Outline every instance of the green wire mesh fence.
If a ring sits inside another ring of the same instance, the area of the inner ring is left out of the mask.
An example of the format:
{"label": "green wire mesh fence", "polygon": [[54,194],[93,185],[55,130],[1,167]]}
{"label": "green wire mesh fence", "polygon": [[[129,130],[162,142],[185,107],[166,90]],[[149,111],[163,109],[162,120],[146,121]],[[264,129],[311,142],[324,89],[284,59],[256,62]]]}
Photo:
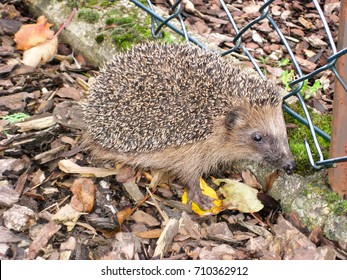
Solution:
{"label": "green wire mesh fence", "polygon": [[[235,35],[233,39],[233,47],[220,53],[222,57],[234,52],[242,52],[249,60],[262,78],[266,78],[256,60],[243,43],[243,35],[255,25],[262,21],[267,21],[276,32],[287,52],[293,64],[296,78],[289,83],[291,90],[284,97],[283,107],[286,112],[298,120],[309,128],[313,144],[319,158],[314,160],[309,143],[305,138],[305,145],[310,163],[315,169],[319,169],[323,167],[331,167],[333,164],[347,161],[347,156],[324,159],[323,153],[317,139],[317,135],[330,142],[330,135],[313,125],[311,118],[303,97],[300,92],[304,85],[305,81],[322,72],[329,69],[333,72],[337,80],[342,86],[347,95],[347,82],[343,80],[341,76],[336,69],[335,64],[340,57],[347,53],[347,48],[342,49],[338,52],[333,37],[318,0],[312,0],[312,1],[326,33],[327,40],[331,53],[327,60],[325,65],[321,66],[308,74],[304,74],[285,35],[281,31],[275,20],[272,16],[269,8],[275,0],[265,0],[259,11],[260,15],[240,29],[229,10],[225,1],[219,0],[220,4],[226,15],[234,31]],[[170,16],[164,18],[157,13],[153,4],[150,0],[147,0],[147,4],[142,3],[146,1],[130,0],[134,4],[148,13],[152,19],[151,32],[154,37],[161,37],[162,27],[168,27],[183,37],[187,41],[195,44],[202,48],[206,48],[202,43],[188,34],[184,22],[183,15],[182,0],[176,0],[171,7]],[[303,110],[303,116],[291,109],[287,103],[287,99],[292,96],[296,97]],[[170,21],[177,19],[179,23],[178,27]]]}

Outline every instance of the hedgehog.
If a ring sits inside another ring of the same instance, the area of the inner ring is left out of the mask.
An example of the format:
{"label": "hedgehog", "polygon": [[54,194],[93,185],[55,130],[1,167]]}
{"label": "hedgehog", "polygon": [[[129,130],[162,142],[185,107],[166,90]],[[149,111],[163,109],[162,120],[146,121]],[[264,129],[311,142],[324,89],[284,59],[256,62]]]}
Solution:
{"label": "hedgehog", "polygon": [[292,174],[295,167],[294,159],[289,147],[282,107],[283,90],[271,81],[265,81],[250,71],[221,57],[219,54],[189,45],[170,45],[155,43],[145,43],[134,46],[129,50],[115,55],[112,60],[107,62],[91,87],[89,94],[82,107],[86,130],[84,134],[84,144],[94,158],[101,160],[109,160],[136,168],[157,170],[168,173],[178,179],[188,190],[189,203],[193,201],[203,208],[209,208],[212,201],[202,194],[199,184],[200,177],[214,171],[223,164],[231,164],[236,161],[247,160],[268,164]]}

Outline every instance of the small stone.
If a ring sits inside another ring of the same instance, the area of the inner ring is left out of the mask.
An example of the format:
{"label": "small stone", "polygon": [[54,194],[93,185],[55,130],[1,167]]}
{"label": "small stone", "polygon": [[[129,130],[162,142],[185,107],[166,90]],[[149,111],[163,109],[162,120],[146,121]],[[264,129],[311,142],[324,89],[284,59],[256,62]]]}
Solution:
{"label": "small stone", "polygon": [[24,206],[16,205],[13,206],[13,207],[3,213],[4,224],[6,228],[11,229],[22,232],[29,228],[35,221],[35,212],[30,209]]}

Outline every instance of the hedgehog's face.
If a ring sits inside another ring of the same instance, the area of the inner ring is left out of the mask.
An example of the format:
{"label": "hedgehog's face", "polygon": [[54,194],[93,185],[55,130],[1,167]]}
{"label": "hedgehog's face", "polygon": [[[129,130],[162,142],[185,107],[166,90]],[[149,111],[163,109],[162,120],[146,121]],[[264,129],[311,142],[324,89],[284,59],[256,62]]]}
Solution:
{"label": "hedgehog's face", "polygon": [[225,124],[228,130],[233,144],[237,143],[236,145],[240,152],[240,158],[253,160],[259,162],[264,162],[285,170],[288,173],[292,173],[295,168],[294,159],[289,147],[283,113],[281,104],[275,107],[266,106],[262,107],[245,109],[246,108],[237,109],[230,112],[226,115]]}

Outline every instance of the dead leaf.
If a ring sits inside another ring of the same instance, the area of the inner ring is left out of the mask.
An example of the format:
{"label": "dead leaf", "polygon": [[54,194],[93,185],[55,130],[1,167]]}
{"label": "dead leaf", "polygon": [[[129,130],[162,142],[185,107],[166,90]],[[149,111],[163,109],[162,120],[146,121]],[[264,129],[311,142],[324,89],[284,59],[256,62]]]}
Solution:
{"label": "dead leaf", "polygon": [[117,216],[118,223],[121,225],[131,214],[132,216],[133,211],[134,210],[129,207],[122,210],[123,211],[118,212],[116,216]]}
{"label": "dead leaf", "polygon": [[280,173],[279,170],[276,170],[271,173],[265,175],[266,187],[266,192],[267,192],[272,188],[273,184],[277,178],[278,178]]}
{"label": "dead leaf", "polygon": [[76,210],[82,212],[90,213],[92,211],[94,204],[95,194],[96,190],[92,180],[91,179],[83,178],[78,178],[80,179],[76,179],[71,187],[71,191],[74,195],[71,199],[71,206]]}
{"label": "dead leaf", "polygon": [[258,212],[264,207],[257,197],[258,191],[251,187],[247,185],[234,180],[226,179],[214,179],[213,181],[218,187],[222,183],[226,184],[219,189],[222,194],[225,198],[223,201],[223,206],[229,209],[236,209],[240,211],[245,213]]}
{"label": "dead leaf", "polygon": [[262,190],[262,186],[257,180],[257,179],[253,173],[248,169],[242,171],[241,175],[243,179],[245,184],[251,187],[255,188],[259,190]]}
{"label": "dead leaf", "polygon": [[14,40],[16,43],[16,50],[27,50],[44,42],[49,39],[52,39],[54,35],[54,31],[50,30],[51,25],[44,16],[40,16],[37,20],[37,24],[28,24],[22,25],[18,32],[14,35]]}
{"label": "dead leaf", "polygon": [[24,51],[23,56],[23,61],[22,59],[23,64],[27,65],[28,66],[35,67],[39,65],[40,64],[44,64],[50,61],[54,58],[57,53],[58,43],[58,39],[59,38],[55,37],[42,43],[38,45]]}
{"label": "dead leaf", "polygon": [[[201,177],[200,179],[200,187],[202,190],[202,194],[209,197],[215,199],[212,201],[212,205],[213,204],[211,208],[206,210],[202,210],[198,204],[196,202],[192,201],[192,209],[193,211],[201,216],[206,215],[217,214],[223,210],[222,204],[223,204],[221,200],[218,197],[217,193],[210,187],[207,184]],[[187,189],[182,196],[182,203],[184,204],[188,204],[188,194]]]}

